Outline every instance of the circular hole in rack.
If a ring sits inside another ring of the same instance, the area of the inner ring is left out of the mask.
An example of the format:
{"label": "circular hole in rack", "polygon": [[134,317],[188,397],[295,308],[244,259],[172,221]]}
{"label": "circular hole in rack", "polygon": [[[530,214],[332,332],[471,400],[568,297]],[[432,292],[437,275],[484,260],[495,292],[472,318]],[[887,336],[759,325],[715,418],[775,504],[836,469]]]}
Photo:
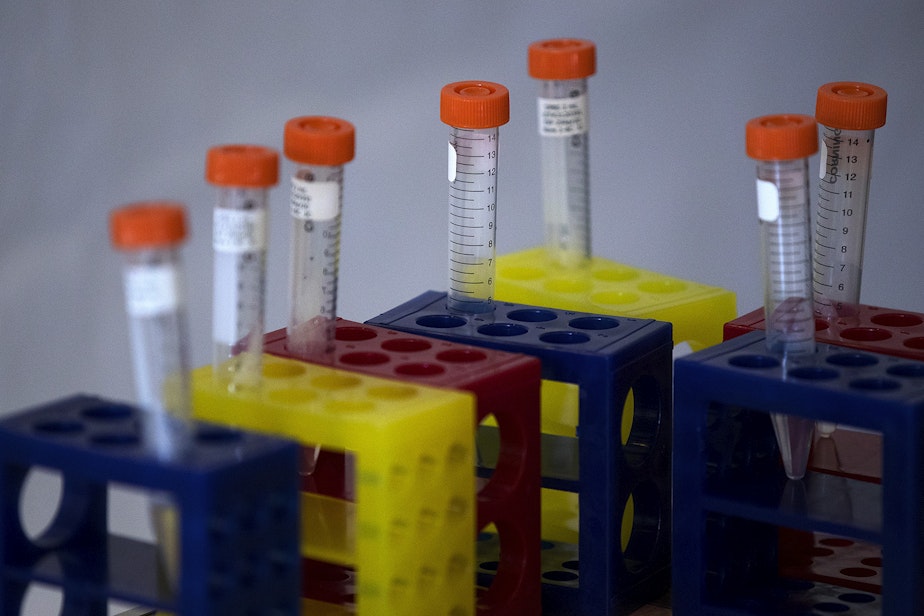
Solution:
{"label": "circular hole in rack", "polygon": [[915,338],[910,338],[904,341],[903,344],[905,347],[916,350],[924,350],[924,337],[913,337]]}
{"label": "circular hole in rack", "polygon": [[879,378],[862,378],[853,380],[849,384],[851,388],[869,391],[888,391],[897,389],[901,387],[901,384],[897,381],[891,379]]}
{"label": "circular hole in rack", "polygon": [[854,592],[856,593],[844,593],[838,596],[838,599],[847,603],[852,603],[861,604],[876,602],[876,597],[872,595],[864,593]]}
{"label": "circular hole in rack", "polygon": [[382,348],[389,351],[401,353],[408,353],[421,352],[430,349],[433,345],[428,341],[421,338],[391,338],[382,343]]}
{"label": "circular hole in rack", "polygon": [[51,526],[58,514],[62,502],[64,481],[62,473],[54,469],[33,466],[29,469],[21,486],[19,502],[19,522],[24,533],[29,540],[34,541],[43,535]]}
{"label": "circular hole in rack", "polygon": [[81,416],[87,419],[99,421],[111,421],[124,419],[133,416],[133,411],[132,407],[122,404],[106,404],[104,405],[98,405],[89,407],[81,411]]}
{"label": "circular hole in rack", "polygon": [[805,380],[813,380],[817,381],[834,379],[839,376],[838,371],[816,366],[803,366],[788,371],[788,376]]}
{"label": "circular hole in rack", "polygon": [[840,570],[840,574],[853,578],[867,578],[876,576],[878,572],[872,569],[861,567],[848,567]]}
{"label": "circular hole in rack", "polygon": [[630,467],[637,468],[644,466],[650,453],[654,449],[659,434],[663,411],[658,382],[653,376],[645,375],[634,382],[626,394],[621,413],[621,438],[625,460]]}
{"label": "circular hole in rack", "polygon": [[582,332],[570,331],[558,331],[546,332],[539,337],[542,342],[554,344],[582,344],[589,341],[590,337]]}
{"label": "circular hole in rack", "polygon": [[517,321],[528,322],[545,322],[555,320],[558,316],[554,311],[536,308],[518,309],[507,313],[507,318]]}
{"label": "circular hole in rack", "polygon": [[602,316],[589,316],[587,317],[581,317],[573,319],[569,322],[569,326],[577,329],[588,330],[604,330],[616,328],[620,325],[618,319]]}
{"label": "circular hole in rack", "polygon": [[[643,572],[655,561],[655,557],[663,540],[662,534],[666,523],[664,516],[665,507],[657,486],[652,481],[645,481],[636,486],[631,493],[631,511],[629,498],[624,508],[623,517],[623,529],[621,541],[623,548],[623,561],[627,571],[634,574]],[[631,524],[627,523],[624,518],[631,513]]]}
{"label": "circular hole in rack", "polygon": [[578,579],[578,574],[569,571],[555,570],[550,570],[542,573],[542,578],[549,581],[556,582],[572,582]]}
{"label": "circular hole in rack", "polygon": [[914,314],[898,313],[884,313],[873,316],[870,320],[873,324],[889,327],[912,327],[921,325],[924,321],[920,316]]}
{"label": "circular hole in rack", "polygon": [[886,330],[880,328],[864,327],[854,327],[845,329],[840,332],[841,337],[849,340],[860,341],[881,341],[891,338],[892,334]]}
{"label": "circular hole in rack", "polygon": [[924,364],[898,364],[887,369],[887,373],[894,376],[911,378],[915,378],[924,376]]}
{"label": "circular hole in rack", "polygon": [[137,434],[128,432],[108,432],[94,435],[90,440],[96,445],[117,447],[126,446],[134,446],[140,444],[140,439]]}
{"label": "circular hole in rack", "polygon": [[401,365],[395,368],[395,373],[408,376],[435,376],[445,372],[445,367],[435,363],[428,363],[423,362],[419,363],[410,363]]}
{"label": "circular hole in rack", "polygon": [[380,365],[388,362],[389,358],[386,354],[375,352],[353,352],[344,354],[340,357],[340,361],[345,364],[361,366]]}
{"label": "circular hole in rack", "polygon": [[734,356],[729,359],[730,364],[737,367],[758,369],[773,368],[779,366],[781,362],[776,358],[771,356],[755,354],[749,354],[747,355],[738,355]]}
{"label": "circular hole in rack", "polygon": [[53,420],[46,420],[38,422],[34,425],[34,429],[39,432],[52,435],[71,435],[79,433],[84,430],[84,424],[76,420],[68,419],[55,419]]}
{"label": "circular hole in rack", "polygon": [[438,360],[450,363],[473,363],[483,361],[487,359],[487,355],[482,351],[474,349],[450,349],[439,352],[436,357]]}
{"label": "circular hole in rack", "polygon": [[201,426],[196,433],[196,440],[201,443],[210,444],[224,444],[238,442],[243,440],[243,434],[238,430],[230,428],[218,426]]}
{"label": "circular hole in rack", "polygon": [[826,361],[831,364],[843,367],[860,367],[869,366],[877,364],[879,360],[875,356],[864,353],[856,352],[846,352],[832,355],[827,357]]}
{"label": "circular hole in rack", "polygon": [[375,330],[367,327],[359,326],[338,326],[335,330],[335,339],[339,341],[361,341],[373,339],[378,335]]}
{"label": "circular hole in rack", "polygon": [[438,314],[433,314],[420,317],[416,320],[416,324],[425,327],[443,329],[453,328],[462,326],[466,324],[466,320],[461,317],[452,315]]}
{"label": "circular hole in rack", "polygon": [[513,323],[490,323],[479,327],[478,332],[485,335],[499,337],[511,337],[525,334],[529,331],[527,327]]}

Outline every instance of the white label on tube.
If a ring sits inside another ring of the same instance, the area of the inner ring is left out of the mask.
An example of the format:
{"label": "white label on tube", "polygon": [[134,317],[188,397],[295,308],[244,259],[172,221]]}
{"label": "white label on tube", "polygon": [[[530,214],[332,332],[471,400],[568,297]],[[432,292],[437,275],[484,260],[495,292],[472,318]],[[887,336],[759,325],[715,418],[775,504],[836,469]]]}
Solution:
{"label": "white label on tube", "polygon": [[571,98],[538,98],[538,124],[540,136],[566,137],[586,133],[588,129],[587,96],[582,94]]}
{"label": "white label on tube", "polygon": [[779,190],[773,182],[757,179],[757,193],[758,213],[760,220],[768,222],[774,222],[780,217],[780,205]]}
{"label": "white label on tube", "polygon": [[125,278],[126,290],[126,306],[128,314],[133,317],[151,317],[174,311],[178,308],[180,301],[180,289],[177,271],[172,265],[153,265],[135,266],[127,270]]}
{"label": "white label on tube", "polygon": [[457,154],[455,148],[450,141],[448,144],[448,180],[450,183],[454,182],[456,178],[457,158]]}
{"label": "white label on tube", "polygon": [[295,218],[303,220],[321,221],[335,219],[340,209],[340,190],[339,183],[327,181],[309,182],[296,177],[292,177],[292,188],[290,201],[291,209],[291,215]]}
{"label": "white label on tube", "polygon": [[215,208],[213,218],[213,247],[215,251],[221,252],[238,253],[262,250],[266,248],[266,213],[264,209],[250,210],[241,210],[222,208]]}
{"label": "white label on tube", "polygon": [[819,179],[824,179],[827,174],[827,165],[828,161],[827,152],[827,147],[825,143],[824,139],[822,139],[820,145],[819,175]]}

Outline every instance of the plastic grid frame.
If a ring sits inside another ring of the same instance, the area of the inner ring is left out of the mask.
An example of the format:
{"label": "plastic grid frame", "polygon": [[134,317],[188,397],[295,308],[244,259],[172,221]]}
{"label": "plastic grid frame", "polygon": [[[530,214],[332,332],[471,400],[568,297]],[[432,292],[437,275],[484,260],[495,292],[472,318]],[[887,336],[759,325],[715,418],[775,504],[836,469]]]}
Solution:
{"label": "plastic grid frame", "polygon": [[[841,346],[924,361],[924,314],[861,304],[849,307],[849,314],[830,319],[816,318],[815,336],[817,341]],[[723,336],[727,340],[750,331],[765,329],[764,309],[760,308],[726,323]]]}
{"label": "plastic grid frame", "polygon": [[[397,616],[438,613],[463,616],[474,614],[474,535],[475,517],[473,397],[468,393],[398,382],[264,354],[263,379],[260,390],[229,392],[226,382],[214,377],[211,365],[192,371],[194,414],[228,424],[296,439],[301,443],[349,453],[354,461],[356,503],[302,492],[302,557],[356,569],[355,604],[356,614],[393,614]],[[343,610],[342,606],[330,605],[332,614]]]}
{"label": "plastic grid frame", "polygon": [[[28,585],[35,581],[62,589],[62,614],[106,615],[110,598],[181,614],[275,613],[299,614],[298,497],[296,477],[298,449],[294,442],[198,423],[191,451],[183,459],[166,463],[156,460],[141,444],[137,408],[92,396],[76,395],[16,414],[0,421],[0,513],[2,572],[0,611],[8,615],[18,614]],[[107,533],[107,484],[116,483],[168,495],[179,510],[180,576],[176,592],[168,591],[159,581],[155,546]],[[39,537],[28,537],[19,520],[18,505],[31,468],[43,468],[62,473],[62,495],[56,517]]]}
{"label": "plastic grid frame", "polygon": [[[924,436],[924,363],[880,354],[855,352],[835,345],[819,344],[815,355],[785,362],[767,353],[762,332],[752,332],[678,360],[675,364],[675,458],[687,461],[674,467],[674,544],[673,593],[675,614],[802,614],[821,602],[826,612],[863,613],[864,608],[835,605],[831,597],[849,597],[882,607],[874,613],[886,616],[924,611],[924,533],[924,508],[919,497],[924,489],[924,457],[920,445]],[[883,439],[883,481],[879,484],[810,471],[802,481],[788,481],[783,473],[768,413],[782,413],[847,425],[880,433]],[[834,589],[806,580],[782,580],[777,559],[778,534],[783,529],[829,534],[880,546],[886,556],[882,598]]]}
{"label": "plastic grid frame", "polygon": [[558,266],[548,258],[544,247],[536,247],[500,256],[497,260],[495,295],[499,300],[563,309],[626,317],[649,318],[672,323],[675,344],[686,342],[695,350],[716,344],[722,340],[722,326],[736,316],[736,297],[732,291],[639,268],[594,256],[586,268],[576,269]]}
{"label": "plastic grid frame", "polygon": [[[841,306],[840,315],[832,318],[815,317],[816,340],[862,351],[869,351],[924,361],[924,314],[881,307],[860,304]],[[838,430],[823,442],[816,436],[815,448],[809,462],[809,468],[840,474],[847,473],[868,481],[879,482],[882,474],[878,456],[852,463],[847,457],[859,458],[857,454],[881,449],[881,439],[879,435]],[[724,328],[724,339],[730,339],[748,332],[765,329],[764,309],[757,309],[726,324]],[[781,557],[792,559],[797,556],[791,553],[810,539],[806,537],[799,537],[795,531],[787,531],[781,534]],[[870,582],[879,580],[880,576],[858,578],[840,574],[840,584],[861,588],[870,586]],[[830,580],[839,577],[832,568],[819,563],[818,567],[807,567],[811,570],[825,571],[818,578]],[[828,461],[821,459],[819,445],[835,445],[833,453],[837,454],[833,460]],[[849,573],[860,571],[855,567],[844,567]]]}
{"label": "plastic grid frame", "polygon": [[[429,291],[369,321],[373,324],[423,335],[538,357],[542,363],[543,379],[576,384],[581,392],[577,433],[578,473],[574,476],[555,476],[543,461],[543,486],[578,493],[580,521],[577,551],[549,542],[546,547],[568,551],[572,577],[543,575],[543,609],[549,613],[599,615],[624,613],[664,594],[669,584],[670,548],[671,352],[671,324],[647,319],[631,319],[497,301],[494,314],[463,317],[446,311],[446,293]],[[635,504],[634,524],[626,549],[622,549],[620,523],[631,495]],[[635,402],[633,422],[625,446],[621,437],[622,412],[631,391]],[[544,433],[543,458],[548,455]]]}
{"label": "plastic grid frame", "polygon": [[[480,615],[533,615],[541,612],[539,499],[540,479],[540,450],[539,425],[541,364],[536,358],[414,335],[338,318],[336,326],[336,343],[332,367],[392,379],[471,392],[476,397],[476,426],[490,416],[495,420],[500,442],[498,462],[490,477],[477,493],[477,530],[482,531],[492,523],[499,536],[498,552],[492,559],[497,566],[487,589],[478,596],[477,608]],[[311,358],[293,355],[286,347],[286,330],[278,330],[265,335],[264,348],[268,354],[311,362]]]}

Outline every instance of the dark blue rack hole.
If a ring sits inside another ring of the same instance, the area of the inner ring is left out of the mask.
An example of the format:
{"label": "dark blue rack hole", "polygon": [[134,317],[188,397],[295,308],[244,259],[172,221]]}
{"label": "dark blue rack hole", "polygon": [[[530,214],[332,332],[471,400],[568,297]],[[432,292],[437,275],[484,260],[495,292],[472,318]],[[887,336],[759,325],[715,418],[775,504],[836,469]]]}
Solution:
{"label": "dark blue rack hole", "polygon": [[660,388],[657,380],[650,376],[643,376],[632,384],[621,409],[621,437],[626,463],[633,468],[640,468],[644,466],[652,452],[656,449],[656,442],[660,433],[663,412]]}
{"label": "dark blue rack hole", "polygon": [[591,339],[588,335],[581,332],[567,331],[554,331],[545,333],[540,336],[540,340],[543,342],[555,344],[582,344],[587,342]]}
{"label": "dark blue rack hole", "polygon": [[558,316],[554,311],[535,308],[536,309],[520,309],[512,311],[507,314],[507,318],[517,321],[528,322],[545,322],[555,320]]}
{"label": "dark blue rack hole", "polygon": [[787,374],[791,377],[807,380],[813,380],[817,381],[826,380],[837,378],[839,374],[836,370],[813,366],[805,366],[791,369]]}
{"label": "dark blue rack hole", "polygon": [[750,355],[742,355],[734,356],[729,359],[729,363],[734,366],[744,368],[763,369],[776,367],[780,365],[779,359],[766,355],[748,354]]}
{"label": "dark blue rack hole", "polygon": [[35,430],[46,434],[61,435],[71,435],[79,433],[84,430],[84,424],[78,421],[69,419],[56,419],[54,420],[48,420],[39,422],[34,425]]}
{"label": "dark blue rack hole", "polygon": [[878,363],[878,359],[874,356],[864,353],[851,352],[847,353],[840,353],[827,357],[826,361],[831,364],[843,367],[858,367],[871,366]]}
{"label": "dark blue rack hole", "polygon": [[543,579],[555,582],[572,582],[577,580],[579,576],[575,572],[565,571],[554,570],[550,571],[547,571],[542,574]]}
{"label": "dark blue rack hole", "polygon": [[887,373],[893,376],[915,378],[924,376],[924,364],[900,364],[890,367],[887,371]]}
{"label": "dark blue rack hole", "polygon": [[851,603],[862,604],[871,603],[876,601],[876,597],[872,595],[864,593],[845,593],[838,596],[838,599],[847,603]]}
{"label": "dark blue rack hole", "polygon": [[579,571],[579,560],[570,560],[562,563],[562,566],[566,569],[575,571]]}
{"label": "dark blue rack hole", "polygon": [[587,317],[581,317],[573,319],[569,322],[570,326],[577,329],[588,330],[604,330],[616,328],[620,325],[618,319],[600,316],[589,316]]}
{"label": "dark blue rack hole", "polygon": [[129,432],[108,432],[94,435],[90,441],[94,444],[104,446],[134,446],[140,444],[140,439],[137,434]]}
{"label": "dark blue rack hole", "polygon": [[484,335],[499,337],[512,337],[525,334],[529,331],[527,327],[513,323],[490,323],[479,327],[477,331]]}
{"label": "dark blue rack hole", "polygon": [[842,613],[850,611],[850,607],[841,603],[821,602],[813,605],[813,609],[825,613]]}
{"label": "dark blue rack hole", "polygon": [[888,391],[897,389],[901,387],[901,385],[898,381],[882,378],[865,378],[861,379],[855,379],[849,383],[851,388],[869,391]]}
{"label": "dark blue rack hole", "polygon": [[[633,574],[644,572],[654,563],[659,562],[658,553],[667,546],[665,531],[667,525],[666,512],[669,505],[669,494],[663,500],[656,483],[648,481],[640,484],[632,490],[632,524],[627,537],[623,537],[623,562],[626,570]],[[628,507],[624,507],[624,515],[628,514]]]}
{"label": "dark blue rack hole", "polygon": [[229,428],[217,426],[205,426],[198,429],[195,439],[199,442],[205,444],[213,444],[217,445],[240,442],[243,438],[243,434],[241,431]]}
{"label": "dark blue rack hole", "polygon": [[133,414],[133,408],[127,405],[100,405],[87,408],[81,411],[81,416],[86,419],[100,421],[110,421],[119,420],[131,417]]}
{"label": "dark blue rack hole", "polygon": [[446,329],[458,327],[462,326],[466,324],[466,320],[461,317],[451,315],[435,314],[420,317],[416,320],[416,324],[423,327]]}
{"label": "dark blue rack hole", "polygon": [[488,561],[479,563],[479,568],[490,571],[497,571],[499,565],[499,561]]}

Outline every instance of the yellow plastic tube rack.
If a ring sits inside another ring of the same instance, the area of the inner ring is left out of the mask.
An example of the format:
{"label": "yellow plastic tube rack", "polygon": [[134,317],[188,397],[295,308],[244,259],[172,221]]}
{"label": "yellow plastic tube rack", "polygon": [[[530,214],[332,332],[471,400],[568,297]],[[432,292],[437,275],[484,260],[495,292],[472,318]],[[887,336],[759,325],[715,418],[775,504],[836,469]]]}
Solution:
{"label": "yellow plastic tube rack", "polygon": [[567,310],[573,310],[618,316],[648,318],[672,323],[675,346],[685,342],[694,350],[721,343],[724,324],[737,316],[735,293],[722,288],[685,280],[615,262],[599,257],[592,257],[587,267],[571,269],[555,265],[547,256],[544,247],[536,247],[498,257],[495,296],[500,300]]}
{"label": "yellow plastic tube rack", "polygon": [[302,443],[350,453],[355,461],[355,504],[304,492],[302,502],[302,556],[356,568],[356,613],[402,615],[427,614],[474,615],[475,502],[474,455],[474,400],[471,394],[398,382],[265,355],[261,389],[229,393],[227,384],[214,377],[211,365],[193,371],[193,406],[197,418],[290,438]]}

